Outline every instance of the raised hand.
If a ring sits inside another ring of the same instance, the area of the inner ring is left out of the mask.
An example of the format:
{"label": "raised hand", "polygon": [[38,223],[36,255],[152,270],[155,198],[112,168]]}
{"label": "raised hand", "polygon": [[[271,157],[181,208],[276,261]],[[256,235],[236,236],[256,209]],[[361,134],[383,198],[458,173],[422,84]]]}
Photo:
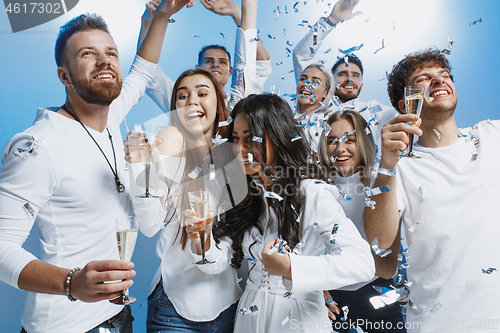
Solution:
{"label": "raised hand", "polygon": [[327,306],[328,311],[328,315],[331,320],[336,320],[335,312],[338,316],[340,314],[340,310],[337,305],[338,305],[332,298],[331,294],[327,291],[326,290],[322,292],[324,297],[325,303],[326,308]]}
{"label": "raised hand", "polygon": [[162,0],[156,10],[164,12],[170,16],[176,13],[185,6],[189,8],[193,6],[195,2],[195,0]]}
{"label": "raised hand", "polygon": [[241,13],[240,9],[237,4],[230,0],[199,0],[205,8],[216,14],[223,16],[231,16],[237,25],[240,25],[241,17]]}
{"label": "raised hand", "polygon": [[344,20],[348,18],[352,18],[363,13],[359,11],[353,13],[354,7],[358,4],[359,0],[339,0],[335,5],[329,17],[331,22],[339,22]]}
{"label": "raised hand", "polygon": [[94,261],[90,262],[81,270],[74,273],[71,279],[70,288],[70,292],[71,296],[84,302],[96,302],[108,299],[112,299],[120,296],[122,291],[133,285],[133,281],[129,280],[137,274],[133,269],[134,264],[126,261],[112,260],[102,260],[100,261]]}

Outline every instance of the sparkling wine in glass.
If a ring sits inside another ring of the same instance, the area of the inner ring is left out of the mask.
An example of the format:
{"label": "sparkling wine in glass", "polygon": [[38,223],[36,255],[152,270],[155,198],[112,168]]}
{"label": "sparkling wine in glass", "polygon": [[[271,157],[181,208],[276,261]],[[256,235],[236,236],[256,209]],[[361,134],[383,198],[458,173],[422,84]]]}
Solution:
{"label": "sparkling wine in glass", "polygon": [[[209,207],[208,196],[206,191],[201,190],[188,193],[189,197],[190,206],[193,211],[195,211],[197,217],[201,219],[206,219],[210,208]],[[202,259],[195,263],[199,265],[203,264],[214,263],[207,260],[205,256],[205,224],[204,222],[200,231],[200,239],[201,245]]]}
{"label": "sparkling wine in glass", "polygon": [[271,89],[271,94],[273,94],[279,96],[280,96],[280,85],[278,84],[274,84],[273,86],[272,84],[270,91]]}
{"label": "sparkling wine in glass", "polygon": [[153,195],[149,192],[150,188],[150,173],[155,145],[156,144],[157,132],[156,127],[154,133],[143,132],[143,137],[147,140],[147,144],[148,148],[144,150],[141,150],[141,154],[143,161],[145,165],[145,194],[136,197],[143,198],[158,198],[158,196]]}
{"label": "sparkling wine in glass", "polygon": [[[420,116],[421,111],[424,98],[424,94],[425,88],[418,86],[406,86],[404,89],[405,104],[406,114],[415,114]],[[413,150],[413,145],[414,135],[410,133],[409,141],[409,145],[408,152],[401,156],[408,157],[421,158],[414,154],[412,150]]]}
{"label": "sparkling wine in glass", "polygon": [[[117,217],[115,223],[116,221],[117,243],[120,260],[125,261],[130,261],[134,250],[138,234],[138,227],[139,221],[137,217],[133,216],[126,216],[122,217]],[[111,299],[110,302],[115,304],[122,305],[127,305],[136,302],[137,298],[125,295],[125,290],[123,290],[120,296],[114,299]]]}

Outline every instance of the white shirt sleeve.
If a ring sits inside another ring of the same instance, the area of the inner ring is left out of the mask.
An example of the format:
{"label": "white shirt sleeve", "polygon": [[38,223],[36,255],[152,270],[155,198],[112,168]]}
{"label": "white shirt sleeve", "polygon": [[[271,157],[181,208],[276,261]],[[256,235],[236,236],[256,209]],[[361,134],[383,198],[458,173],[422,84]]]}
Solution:
{"label": "white shirt sleeve", "polygon": [[296,82],[298,82],[303,70],[309,65],[313,63],[313,59],[327,35],[333,30],[333,26],[327,23],[324,17],[321,17],[316,23],[296,46],[292,53]]}
{"label": "white shirt sleeve", "polygon": [[248,29],[244,32],[241,28],[237,28],[233,69],[231,87],[231,99],[228,106],[231,111],[238,101],[247,96],[255,92],[255,85],[257,81],[256,55],[257,45],[257,29]]}
{"label": "white shirt sleeve", "polygon": [[123,83],[120,95],[111,103],[109,115],[111,117],[115,117],[119,124],[121,123],[132,107],[136,105],[143,96],[148,86],[157,74],[158,69],[158,65],[147,61],[138,56],[136,56],[130,70],[129,74],[123,79]]}
{"label": "white shirt sleeve", "polygon": [[166,113],[166,112],[170,111],[170,107],[171,99],[174,83],[174,81],[169,77],[166,74],[159,66],[158,69],[158,73],[148,87],[146,91],[147,95],[160,107],[162,111]]}
{"label": "white shirt sleeve", "polygon": [[40,209],[44,206],[51,196],[55,187],[57,186],[50,160],[42,142],[38,141],[32,152],[23,157],[15,155],[19,148],[24,149],[32,144],[34,140],[31,135],[23,134],[16,134],[6,146],[2,158],[2,166],[0,176],[0,280],[14,287],[19,288],[17,284],[19,275],[24,267],[30,262],[37,259],[34,255],[23,249],[22,245],[28,236]]}
{"label": "white shirt sleeve", "polygon": [[[317,244],[304,244],[304,248],[308,247],[321,246],[325,248],[325,255],[314,256],[290,254],[291,263],[292,279],[284,279],[284,285],[290,292],[298,292],[335,289],[361,282],[368,281],[374,277],[375,273],[374,261],[369,244],[362,238],[354,224],[346,216],[337,200],[338,191],[335,186],[324,184],[307,185],[316,189],[306,191],[306,205],[309,205],[304,212],[305,216],[310,216],[318,225],[318,233],[314,234],[315,237],[308,237],[308,242],[317,242]],[[338,228],[333,244],[330,240],[332,229],[338,223]]]}

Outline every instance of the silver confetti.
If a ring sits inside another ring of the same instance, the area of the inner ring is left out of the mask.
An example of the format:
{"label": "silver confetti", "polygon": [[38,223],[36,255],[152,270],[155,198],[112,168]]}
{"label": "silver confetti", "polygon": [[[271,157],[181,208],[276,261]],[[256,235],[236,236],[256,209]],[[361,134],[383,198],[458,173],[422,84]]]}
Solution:
{"label": "silver confetti", "polygon": [[408,231],[411,233],[413,233],[417,227],[419,223],[418,221],[417,223],[416,223],[409,228]]}
{"label": "silver confetti", "polygon": [[168,18],[168,23],[175,23],[176,22],[175,19],[170,18],[169,20]]}
{"label": "silver confetti", "polygon": [[32,207],[31,207],[29,203],[25,203],[23,207],[24,207],[24,208],[31,217],[33,217],[35,212],[34,211]]}
{"label": "silver confetti", "polygon": [[233,120],[231,116],[230,115],[226,121],[219,122],[218,128],[219,127],[221,127],[228,126]]}
{"label": "silver confetti", "polygon": [[252,153],[248,153],[247,155],[248,161],[249,163],[253,163],[253,155]]}
{"label": "silver confetti", "polygon": [[337,223],[335,223],[332,229],[330,236],[330,244],[335,244],[335,240],[337,232],[339,227]]}
{"label": "silver confetti", "polygon": [[371,197],[372,196],[387,192],[388,192],[391,190],[389,186],[390,185],[384,185],[379,187],[371,189],[367,188],[364,189],[367,196]]}
{"label": "silver confetti", "polygon": [[296,136],[290,140],[292,141],[290,142],[293,142],[301,139],[301,137],[300,136]]}
{"label": "silver confetti", "polygon": [[263,142],[261,137],[255,136],[252,138],[252,141],[261,143]]}
{"label": "silver confetti", "polygon": [[328,255],[340,255],[342,251],[343,250],[339,247],[340,248],[336,248],[328,253],[330,254]]}
{"label": "silver confetti", "polygon": [[385,48],[384,39],[382,39],[382,46],[373,53],[375,54],[381,50]]}
{"label": "silver confetti", "polygon": [[341,321],[346,321],[348,316],[349,310],[348,306],[343,306],[342,309],[344,315],[341,319],[340,317]]}
{"label": "silver confetti", "polygon": [[193,179],[197,178],[199,174],[202,170],[202,168],[200,167],[196,167],[193,171],[188,174],[189,177]]}
{"label": "silver confetti", "polygon": [[281,323],[283,327],[290,319],[290,318],[292,311],[290,310],[287,316],[282,322],[283,323]]}
{"label": "silver confetti", "polygon": [[377,203],[369,198],[364,198],[364,206],[366,207],[370,207],[373,211],[375,208],[375,204]]}
{"label": "silver confetti", "polygon": [[378,240],[379,239],[375,238],[371,245],[372,249],[376,255],[377,255],[380,257],[384,257],[393,252],[392,251],[391,249],[380,249],[378,244]]}
{"label": "silver confetti", "polygon": [[450,55],[452,48],[453,48],[454,38],[450,37],[448,39],[448,43],[446,47],[441,52],[441,53],[446,55]]}
{"label": "silver confetti", "polygon": [[345,200],[350,201],[353,199],[349,196],[343,191],[341,191],[340,194]]}
{"label": "silver confetti", "polygon": [[264,197],[275,199],[278,199],[279,201],[283,200],[283,198],[277,194],[273,192],[269,191],[265,191],[264,193]]}
{"label": "silver confetti", "polygon": [[252,315],[256,315],[258,311],[258,307],[255,305],[253,305],[247,308],[242,308],[238,310],[238,313],[241,315],[251,314]]}
{"label": "silver confetti", "polygon": [[433,130],[437,137],[437,142],[440,142],[441,136],[440,132],[438,130],[434,129]]}
{"label": "silver confetti", "polygon": [[495,268],[489,268],[486,270],[482,269],[482,273],[489,274],[493,273],[491,272],[498,270]]}
{"label": "silver confetti", "polygon": [[471,26],[473,26],[477,24],[478,23],[482,22],[482,21],[481,17],[480,19],[474,21],[468,24]]}
{"label": "silver confetti", "polygon": [[439,310],[439,309],[443,307],[442,306],[439,302],[435,304],[434,305],[429,311],[424,314],[428,317],[429,317]]}
{"label": "silver confetti", "polygon": [[215,166],[214,164],[210,164],[210,180],[214,180],[215,178]]}
{"label": "silver confetti", "polygon": [[218,132],[215,137],[211,138],[211,140],[214,146],[219,145],[229,140],[226,138],[222,138],[220,134]]}

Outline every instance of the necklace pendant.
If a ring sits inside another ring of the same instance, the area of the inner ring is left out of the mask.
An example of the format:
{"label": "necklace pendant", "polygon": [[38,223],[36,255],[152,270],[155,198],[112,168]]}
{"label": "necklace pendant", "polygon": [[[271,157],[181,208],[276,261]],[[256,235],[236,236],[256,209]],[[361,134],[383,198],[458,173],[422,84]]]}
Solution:
{"label": "necklace pendant", "polygon": [[125,191],[125,187],[120,181],[117,177],[115,180],[116,184],[116,188],[119,194],[120,193],[121,193]]}

